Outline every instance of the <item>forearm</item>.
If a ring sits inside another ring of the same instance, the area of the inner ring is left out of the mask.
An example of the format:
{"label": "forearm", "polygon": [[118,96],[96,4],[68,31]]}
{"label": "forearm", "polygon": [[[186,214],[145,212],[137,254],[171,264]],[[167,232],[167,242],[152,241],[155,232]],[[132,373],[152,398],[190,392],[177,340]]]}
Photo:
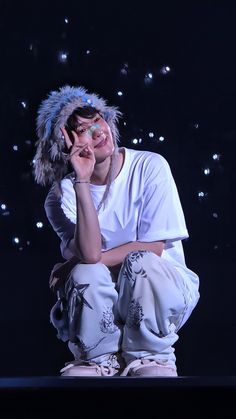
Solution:
{"label": "forearm", "polygon": [[74,254],[79,257],[86,263],[95,263],[99,261],[101,257],[101,234],[98,219],[97,213],[95,209],[89,188],[89,184],[83,183],[75,184],[76,201],[77,207],[77,218],[78,222],[76,224],[75,233],[72,245],[74,248]]}
{"label": "forearm", "polygon": [[102,253],[100,261],[107,266],[110,267],[120,264],[122,264],[127,254],[133,251],[137,251],[144,250],[151,251],[159,256],[161,256],[162,252],[164,248],[164,242],[162,241],[150,242],[142,242],[137,241],[133,242],[130,242],[112,249]]}

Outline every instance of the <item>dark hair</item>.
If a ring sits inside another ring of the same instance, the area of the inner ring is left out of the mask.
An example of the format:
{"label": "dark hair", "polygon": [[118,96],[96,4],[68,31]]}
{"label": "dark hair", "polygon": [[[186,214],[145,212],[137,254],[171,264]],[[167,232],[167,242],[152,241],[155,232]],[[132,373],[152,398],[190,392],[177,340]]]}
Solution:
{"label": "dark hair", "polygon": [[87,106],[83,107],[79,107],[74,110],[67,120],[66,127],[67,128],[70,130],[76,130],[78,125],[77,117],[79,116],[85,118],[90,119],[94,117],[95,115],[99,113],[97,109],[91,106]]}

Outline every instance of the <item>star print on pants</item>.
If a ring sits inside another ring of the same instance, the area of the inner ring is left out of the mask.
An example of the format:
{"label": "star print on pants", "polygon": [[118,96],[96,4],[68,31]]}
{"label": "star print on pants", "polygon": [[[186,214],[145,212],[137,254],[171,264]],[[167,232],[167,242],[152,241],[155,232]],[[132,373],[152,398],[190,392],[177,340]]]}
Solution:
{"label": "star print on pants", "polygon": [[86,290],[89,286],[89,284],[83,284],[79,285],[78,283],[73,289],[70,296],[69,303],[69,310],[68,312],[70,325],[71,324],[75,321],[74,317],[76,312],[76,317],[78,318],[80,317],[80,313],[84,305],[91,309],[93,309],[92,307],[84,297],[83,295]]}
{"label": "star print on pants", "polygon": [[74,292],[75,290],[77,298],[79,299],[81,304],[84,305],[85,305],[91,309],[93,309],[92,307],[84,297],[84,293],[89,286],[91,284],[83,284],[79,285],[76,285],[73,291]]}

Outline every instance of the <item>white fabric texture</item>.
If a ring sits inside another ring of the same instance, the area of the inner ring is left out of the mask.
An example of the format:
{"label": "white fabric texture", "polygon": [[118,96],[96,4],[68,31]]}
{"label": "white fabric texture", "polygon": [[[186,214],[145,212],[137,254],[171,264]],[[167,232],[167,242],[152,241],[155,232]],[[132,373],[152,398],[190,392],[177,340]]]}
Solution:
{"label": "white fabric texture", "polygon": [[[123,262],[116,285],[109,269],[104,264],[79,264],[74,267],[62,291],[65,307],[64,311],[60,314],[60,304],[56,303],[51,312],[51,321],[58,331],[58,337],[67,342],[76,360],[91,361],[109,367],[111,356],[121,352],[126,364],[137,358],[153,360],[163,365],[175,365],[174,343],[178,340],[178,331],[189,318],[199,299],[199,276],[186,266],[182,241],[189,237],[178,192],[168,163],[164,157],[153,152],[123,148],[119,151],[124,152],[124,164],[119,174],[111,185],[106,205],[99,210],[98,216],[103,242],[103,252],[131,241],[151,242],[161,240],[165,241],[165,247],[161,257],[146,251],[131,252]],[[45,202],[45,208],[48,219],[61,241],[62,256],[66,259],[68,242],[74,237],[76,218],[76,202],[74,189],[70,174],[61,181],[62,196],[57,194],[56,184],[51,187]],[[95,208],[100,204],[106,186],[89,185]]]}
{"label": "white fabric texture", "polygon": [[[124,163],[121,171],[111,185],[109,197],[105,208],[101,208],[98,215],[101,232],[103,239],[103,251],[107,250],[132,241],[138,241],[149,242],[161,240],[166,241],[162,257],[172,263],[175,268],[187,279],[192,283],[197,296],[199,280],[198,276],[186,266],[182,244],[182,239],[188,238],[188,233],[182,208],[177,189],[168,163],[164,157],[154,152],[129,149],[124,147],[122,150],[125,156]],[[45,209],[49,220],[61,240],[61,248],[62,256],[65,257],[67,244],[73,238],[76,219],[76,206],[75,193],[71,179],[71,174],[61,181],[63,195],[60,200],[55,193],[55,185],[51,188],[45,202]],[[106,186],[91,185],[90,188],[95,207],[98,207]]]}
{"label": "white fabric texture", "polygon": [[169,262],[151,252],[145,251],[132,252],[128,255],[123,263],[118,279],[117,288],[119,294],[117,306],[117,311],[124,325],[122,343],[122,354],[127,364],[136,358],[154,360],[161,364],[175,365],[176,358],[174,352],[174,344],[178,339],[178,330],[183,326],[190,316],[198,301],[198,296],[196,292],[192,293],[187,282],[177,270]]}
{"label": "white fabric texture", "polygon": [[178,338],[178,331],[188,319],[198,300],[193,299],[187,284],[173,266],[167,261],[151,252],[145,251],[139,252],[130,252],[123,262],[116,285],[108,268],[101,263],[93,264],[77,264],[72,271],[65,288],[65,294],[68,310],[68,319],[63,323],[60,318],[56,318],[54,310],[52,308],[51,318],[58,331],[58,338],[64,338],[66,328],[68,332],[69,348],[77,361],[84,362],[93,362],[110,367],[111,355],[120,353],[127,364],[137,358],[153,360],[162,365],[175,365],[176,359],[173,346]]}

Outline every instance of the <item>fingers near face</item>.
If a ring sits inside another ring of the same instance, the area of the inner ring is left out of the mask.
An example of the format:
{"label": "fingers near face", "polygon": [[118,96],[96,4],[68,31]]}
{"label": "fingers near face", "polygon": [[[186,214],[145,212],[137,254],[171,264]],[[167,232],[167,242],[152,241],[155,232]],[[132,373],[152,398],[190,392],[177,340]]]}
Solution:
{"label": "fingers near face", "polygon": [[79,141],[77,134],[73,131],[68,131],[65,127],[61,127],[63,128],[60,128],[65,141],[65,144],[67,148],[69,155],[70,153],[70,156],[74,146],[75,147],[77,148],[80,146]]}
{"label": "fingers near face", "polygon": [[63,127],[59,129],[61,130],[63,137],[64,135],[65,142],[68,149],[68,150],[72,150],[71,149],[73,145],[73,144],[68,134],[66,129]]}

